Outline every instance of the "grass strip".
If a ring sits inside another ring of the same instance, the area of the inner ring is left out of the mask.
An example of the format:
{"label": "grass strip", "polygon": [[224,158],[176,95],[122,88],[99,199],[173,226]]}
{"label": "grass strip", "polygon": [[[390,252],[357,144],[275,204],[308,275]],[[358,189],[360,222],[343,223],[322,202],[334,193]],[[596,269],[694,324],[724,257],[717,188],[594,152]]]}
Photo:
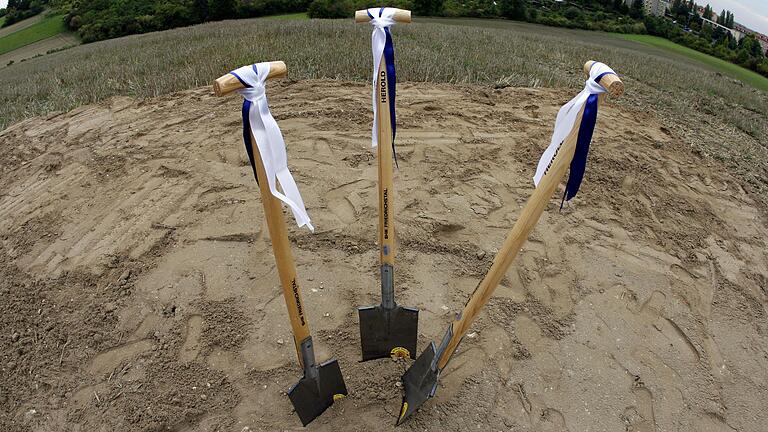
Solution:
{"label": "grass strip", "polygon": [[65,31],[64,19],[63,15],[54,15],[56,16],[46,17],[41,21],[33,25],[0,38],[0,55],[4,54],[33,43],[56,35]]}
{"label": "grass strip", "polygon": [[667,39],[655,36],[630,34],[611,34],[623,39],[637,42],[670,51],[682,56],[701,62],[716,71],[740,80],[747,84],[764,91],[768,91],[768,79],[755,72],[716,57],[692,49],[675,43]]}

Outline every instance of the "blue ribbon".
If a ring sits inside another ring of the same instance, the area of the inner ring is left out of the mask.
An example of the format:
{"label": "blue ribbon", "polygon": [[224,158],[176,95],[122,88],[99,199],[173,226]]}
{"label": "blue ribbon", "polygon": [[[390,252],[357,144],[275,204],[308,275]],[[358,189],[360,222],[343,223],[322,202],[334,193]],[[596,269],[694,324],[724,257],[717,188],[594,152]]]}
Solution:
{"label": "blue ribbon", "polygon": [[[392,146],[393,156],[396,166],[398,166],[395,147],[396,125],[396,113],[395,109],[396,87],[396,82],[397,84],[394,54],[394,46],[389,27],[384,27],[386,38],[385,45],[383,53],[388,81],[389,107],[390,111],[390,120],[392,132]],[[382,7],[379,12],[379,17],[381,17],[385,8],[386,7]],[[373,20],[373,16],[367,11],[369,17]]]}
{"label": "blue ribbon", "polygon": [[[252,102],[248,100],[244,100],[242,107],[243,131],[243,138],[245,147],[253,172],[254,177],[258,185],[258,178],[255,164],[255,160],[253,151],[252,134],[250,123],[249,114]],[[248,88],[252,87],[233,71],[231,74],[237,78],[244,87]],[[258,72],[255,64],[254,63],[253,68],[258,76]]]}
{"label": "blue ribbon", "polygon": [[[575,153],[570,165],[570,171],[561,207],[563,202],[571,200],[578,193],[585,172],[589,148],[593,134],[598,114],[598,94],[591,94],[587,99],[579,129],[577,140]],[[602,77],[612,72],[606,72],[595,78],[595,82],[599,83]]]}

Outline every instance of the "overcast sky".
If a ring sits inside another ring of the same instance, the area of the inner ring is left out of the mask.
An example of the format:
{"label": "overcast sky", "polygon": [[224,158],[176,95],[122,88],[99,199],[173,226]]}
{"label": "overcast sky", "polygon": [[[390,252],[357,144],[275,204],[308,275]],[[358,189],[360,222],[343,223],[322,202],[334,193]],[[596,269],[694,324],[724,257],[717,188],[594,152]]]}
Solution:
{"label": "overcast sky", "polygon": [[[728,9],[734,13],[736,21],[764,34],[768,34],[768,0],[697,0],[696,3],[706,5],[708,2],[718,13],[724,9]],[[7,6],[8,0],[0,0],[0,8]]]}
{"label": "overcast sky", "polygon": [[732,11],[735,16],[735,21],[740,23],[754,30],[762,33],[768,35],[768,0],[697,0],[698,4],[709,4],[719,13],[724,9]]}

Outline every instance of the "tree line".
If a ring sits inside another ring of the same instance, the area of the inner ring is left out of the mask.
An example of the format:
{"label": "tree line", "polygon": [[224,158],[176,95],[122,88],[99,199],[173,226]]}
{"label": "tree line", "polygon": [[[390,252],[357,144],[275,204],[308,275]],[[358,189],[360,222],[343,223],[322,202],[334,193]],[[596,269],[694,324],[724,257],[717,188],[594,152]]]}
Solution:
{"label": "tree line", "polygon": [[[418,16],[501,18],[537,23],[545,25],[620,33],[649,34],[663,37],[683,45],[737,64],[768,76],[768,60],[759,42],[752,35],[737,41],[727,28],[733,28],[735,16],[725,9],[714,20],[723,27],[715,26],[702,20],[697,11],[698,5],[692,0],[673,0],[666,17],[646,16],[641,0],[372,0],[10,0],[5,12],[5,26],[37,14],[47,8],[66,14],[65,22],[69,29],[76,32],[84,43],[134,34],[162,30],[212,21],[236,18],[247,18],[286,13],[307,11],[311,18],[346,18],[352,16],[355,10],[369,7],[390,6],[410,9]],[[714,12],[708,4],[703,10],[703,16],[710,20]]]}
{"label": "tree line", "polygon": [[[580,0],[558,1],[552,0],[394,0],[391,5],[412,10],[416,15],[427,16],[504,18],[553,26],[621,33],[648,34],[663,37],[685,46],[717,57],[755,71],[768,77],[768,60],[758,40],[750,35],[737,41],[730,31],[704,21],[698,12],[698,5],[692,0],[673,0],[665,18],[645,14],[642,0]],[[309,7],[309,16],[316,18],[339,18],[351,16],[355,11],[375,3],[359,0],[314,0]],[[727,28],[733,29],[735,17],[731,11],[723,10],[716,18],[715,22]],[[703,9],[702,16],[710,20],[714,10],[707,4]]]}
{"label": "tree line", "polygon": [[503,18],[538,23],[546,25],[623,33],[633,33],[642,32],[642,24],[635,20],[642,17],[642,4],[639,0],[629,7],[623,0],[571,0],[565,3],[553,0],[396,0],[385,2],[375,2],[360,0],[314,0],[309,7],[309,16],[315,18],[337,18],[348,17],[356,10],[385,4],[390,6],[408,9],[418,16],[467,17],[488,18]]}
{"label": "tree line", "polygon": [[37,15],[44,11],[47,2],[43,0],[9,0],[7,7],[4,9],[0,9],[0,17],[6,17],[3,23],[3,27],[6,27],[30,17]]}
{"label": "tree line", "polygon": [[257,17],[285,13],[306,11],[311,0],[74,0],[67,14],[66,23],[70,29],[77,32],[83,42],[90,42],[132,34],[143,33],[226,19]]}
{"label": "tree line", "polygon": [[670,17],[673,21],[667,19],[652,17],[646,17],[645,22],[647,33],[666,38],[674,42],[739,65],[759,73],[764,76],[768,77],[768,58],[759,41],[752,35],[748,35],[737,41],[735,36],[728,30],[734,27],[734,14],[724,9],[718,16],[715,22],[723,27],[714,26],[704,21],[702,17],[710,20],[713,11],[709,4],[705,6],[701,17],[697,12],[698,6],[694,1],[676,0],[672,3],[669,13]]}

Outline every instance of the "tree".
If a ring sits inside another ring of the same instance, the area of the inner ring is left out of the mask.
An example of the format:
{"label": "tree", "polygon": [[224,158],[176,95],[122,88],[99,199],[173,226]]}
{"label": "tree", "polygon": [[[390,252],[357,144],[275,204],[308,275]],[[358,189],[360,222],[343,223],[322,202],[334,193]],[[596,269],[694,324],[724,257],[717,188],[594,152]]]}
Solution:
{"label": "tree", "polygon": [[208,7],[209,16],[213,20],[221,20],[229,18],[232,18],[236,16],[236,0],[209,0]]}
{"label": "tree", "polygon": [[204,22],[208,20],[209,16],[209,7],[208,0],[193,0],[192,5],[192,12],[198,22]]}
{"label": "tree", "polygon": [[620,13],[625,15],[629,13],[629,8],[626,3],[623,0],[619,0],[619,4],[617,10]]}
{"label": "tree", "polygon": [[499,13],[500,15],[506,18],[516,20],[526,20],[527,14],[526,7],[523,0],[502,0],[498,3]]}
{"label": "tree", "polygon": [[582,14],[580,9],[574,6],[571,6],[566,9],[563,14],[566,18],[572,21],[576,21],[580,18]]}
{"label": "tree", "polygon": [[347,1],[327,0],[315,0],[309,5],[308,14],[310,18],[348,18],[352,14],[354,9],[352,5]]}
{"label": "tree", "polygon": [[5,10],[5,18],[3,26],[8,26],[15,23],[43,12],[45,0],[9,0],[7,7]]}
{"label": "tree", "polygon": [[443,0],[413,0],[413,11],[415,15],[422,16],[437,16],[442,14],[443,10]]}
{"label": "tree", "polygon": [[679,21],[685,20],[687,22],[688,15],[689,11],[686,2],[682,0],[674,0],[671,8],[671,12],[674,17]]}
{"label": "tree", "polygon": [[630,10],[630,16],[633,18],[639,19],[643,17],[644,13],[643,4],[643,0],[633,0]]}

